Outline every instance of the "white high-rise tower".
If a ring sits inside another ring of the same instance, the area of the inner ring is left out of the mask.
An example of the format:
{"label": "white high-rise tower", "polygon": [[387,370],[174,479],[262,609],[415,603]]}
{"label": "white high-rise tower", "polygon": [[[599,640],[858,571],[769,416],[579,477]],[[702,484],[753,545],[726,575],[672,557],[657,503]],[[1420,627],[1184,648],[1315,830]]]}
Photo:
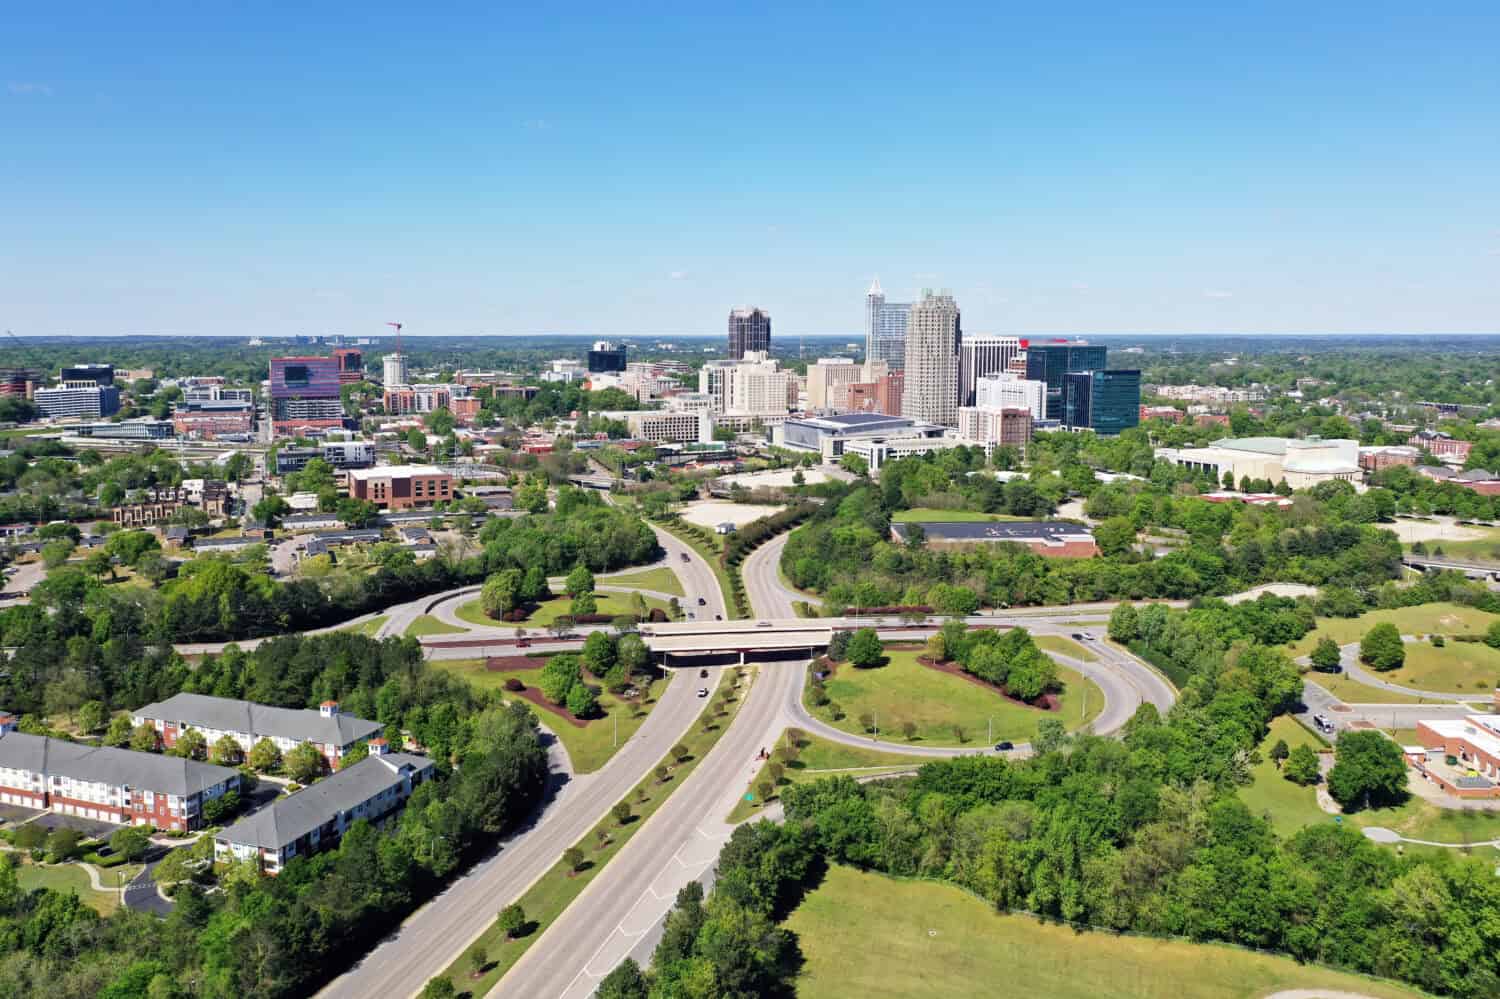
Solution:
{"label": "white high-rise tower", "polygon": [[921,300],[911,306],[906,333],[902,415],[909,418],[947,426],[956,426],[959,388],[959,359],[961,339],[960,311],[950,292],[933,293],[930,289],[924,289]]}

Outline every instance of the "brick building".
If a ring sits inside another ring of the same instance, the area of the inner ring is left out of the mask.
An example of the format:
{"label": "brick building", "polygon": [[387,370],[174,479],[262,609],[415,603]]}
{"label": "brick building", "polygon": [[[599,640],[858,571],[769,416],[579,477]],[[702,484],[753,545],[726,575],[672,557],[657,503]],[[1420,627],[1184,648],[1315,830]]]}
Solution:
{"label": "brick building", "polygon": [[428,506],[440,501],[453,500],[453,476],[432,465],[408,465],[404,466],[379,466],[374,468],[349,471],[349,495],[354,498],[369,501],[384,509],[397,510],[420,506]]}
{"label": "brick building", "polygon": [[210,747],[227,734],[247,753],[261,739],[270,739],[284,754],[304,742],[312,744],[325,758],[331,767],[358,744],[380,734],[382,726],[377,722],[342,713],[337,702],[327,701],[317,710],[274,707],[243,700],[188,693],[180,693],[164,701],[147,705],[133,712],[132,725],[147,724],[157,731],[164,747],[169,748],[188,730],[198,730]]}
{"label": "brick building", "polygon": [[166,487],[146,491],[139,502],[117,506],[111,509],[111,520],[122,528],[148,527],[167,520],[183,506],[197,506],[210,517],[222,517],[226,512],[229,501],[228,487],[223,482],[205,482],[201,493],[193,493],[183,488]]}
{"label": "brick building", "polygon": [[1452,795],[1464,798],[1500,798],[1500,714],[1486,714],[1457,719],[1418,721],[1416,727],[1416,745],[1403,748],[1408,762],[1425,778],[1431,780]]}
{"label": "brick building", "polygon": [[0,726],[0,802],[114,823],[149,824],[161,829],[189,831],[202,827],[202,805],[240,787],[241,775],[233,769],[178,758],[109,747],[97,747],[9,730],[9,726]]}

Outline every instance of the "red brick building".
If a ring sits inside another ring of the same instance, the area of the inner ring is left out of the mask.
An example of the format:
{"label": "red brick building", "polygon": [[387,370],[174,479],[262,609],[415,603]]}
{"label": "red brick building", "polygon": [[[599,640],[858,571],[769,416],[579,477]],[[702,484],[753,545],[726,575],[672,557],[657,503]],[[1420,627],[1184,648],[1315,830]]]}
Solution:
{"label": "red brick building", "polygon": [[1185,415],[1183,411],[1171,406],[1151,406],[1141,405],[1139,409],[1139,420],[1144,421],[1150,419],[1160,419],[1175,423],[1181,423]]}
{"label": "red brick building", "polygon": [[454,498],[453,476],[432,465],[410,465],[406,466],[378,466],[372,469],[349,469],[349,494],[352,498],[369,501],[387,510],[400,510],[420,506],[429,506],[440,501],[449,501]]}
{"label": "red brick building", "polygon": [[1416,745],[1404,748],[1407,760],[1422,776],[1432,781],[1454,796],[1465,798],[1500,798],[1500,715],[1469,715],[1465,718],[1418,721],[1416,728]]}

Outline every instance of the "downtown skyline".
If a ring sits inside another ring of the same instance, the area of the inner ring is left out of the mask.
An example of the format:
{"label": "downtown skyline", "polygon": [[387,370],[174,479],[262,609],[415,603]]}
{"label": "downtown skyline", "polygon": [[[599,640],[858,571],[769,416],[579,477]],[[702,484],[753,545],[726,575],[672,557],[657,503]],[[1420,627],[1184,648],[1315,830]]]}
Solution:
{"label": "downtown skyline", "polygon": [[[1489,45],[1500,17],[1491,5],[1460,4],[1437,17],[1391,4],[1334,4],[1310,11],[1120,10],[1095,4],[1061,15],[961,5],[919,13],[894,5],[853,12],[784,6],[744,13],[696,10],[642,20],[605,7],[563,23],[540,12],[461,8],[417,20],[395,7],[202,11],[192,7],[12,12],[10,57],[0,76],[0,127],[13,154],[0,162],[0,326],[24,335],[364,333],[399,315],[415,335],[714,334],[729,307],[752,301],[777,317],[777,337],[860,332],[863,292],[878,274],[893,301],[915,301],[923,287],[951,287],[977,333],[1491,332],[1500,325],[1500,135],[1491,125],[1500,79]],[[722,38],[760,54],[756,73],[723,74]]]}

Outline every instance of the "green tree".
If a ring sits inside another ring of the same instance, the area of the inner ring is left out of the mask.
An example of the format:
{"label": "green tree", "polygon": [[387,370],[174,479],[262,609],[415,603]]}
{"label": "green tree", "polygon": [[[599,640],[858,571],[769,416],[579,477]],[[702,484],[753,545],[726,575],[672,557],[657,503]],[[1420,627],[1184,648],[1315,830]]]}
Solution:
{"label": "green tree", "polygon": [[1121,516],[1106,519],[1096,526],[1094,530],[1095,541],[1104,556],[1111,557],[1120,555],[1129,550],[1135,541],[1136,533],[1134,525],[1129,518]]}
{"label": "green tree", "polygon": [[132,736],[132,728],[129,716],[121,714],[111,718],[103,740],[106,745],[118,747],[123,747],[130,744]]}
{"label": "green tree", "polygon": [[220,737],[211,747],[209,758],[212,763],[224,766],[235,766],[239,764],[243,755],[241,745],[231,736],[227,734]]}
{"label": "green tree", "polygon": [[129,745],[132,750],[146,752],[153,751],[157,748],[159,739],[157,731],[145,722],[134,728],[130,737]]}
{"label": "green tree", "polygon": [[207,747],[206,740],[202,733],[195,729],[188,729],[178,735],[173,745],[168,751],[169,755],[196,760],[204,757]]}
{"label": "green tree", "polygon": [[1383,672],[1400,668],[1404,663],[1405,655],[1404,646],[1398,629],[1391,622],[1381,622],[1370,629],[1363,638],[1360,648],[1360,659],[1374,670]]}
{"label": "green tree", "polygon": [[1304,743],[1290,750],[1283,768],[1283,776],[1290,781],[1304,786],[1316,783],[1319,777],[1319,766],[1318,755],[1311,747]]}
{"label": "green tree", "polygon": [[594,994],[595,999],[649,999],[649,983],[636,961],[628,957],[600,981]]}
{"label": "green tree", "polygon": [[164,856],[153,872],[155,880],[164,886],[168,886],[193,879],[195,868],[193,858],[189,848],[172,849]]}
{"label": "green tree", "polygon": [[508,939],[513,939],[519,935],[527,925],[527,918],[524,908],[518,904],[511,904],[502,909],[498,917],[498,926]]}
{"label": "green tree", "polygon": [[498,619],[519,607],[522,574],[519,569],[511,568],[494,573],[486,579],[481,592],[481,605],[486,615],[492,618]]}
{"label": "green tree", "polygon": [[585,862],[585,857],[583,851],[576,847],[570,847],[564,850],[562,858],[570,871],[575,873],[579,871]]}
{"label": "green tree", "polygon": [[1328,636],[1324,636],[1319,639],[1310,656],[1310,661],[1314,668],[1322,672],[1336,672],[1340,669],[1341,653],[1338,643]]}
{"label": "green tree", "polygon": [[110,835],[109,843],[111,850],[129,862],[137,861],[146,853],[150,842],[150,833],[148,827],[131,825],[116,830]]}
{"label": "green tree", "polygon": [[41,556],[44,566],[49,570],[57,568],[67,561],[75,549],[75,545],[72,541],[65,539],[55,539],[44,544],[41,549]]}
{"label": "green tree", "polygon": [[598,696],[590,686],[581,682],[575,682],[566,695],[566,706],[570,714],[579,719],[588,719],[598,714]]}
{"label": "green tree", "polygon": [[1344,731],[1335,745],[1335,762],[1327,777],[1328,793],[1347,810],[1369,806],[1378,807],[1402,803],[1407,797],[1407,771],[1402,751],[1396,743],[1377,731]]}
{"label": "green tree", "polygon": [[304,785],[311,783],[323,774],[325,767],[325,757],[313,746],[307,742],[303,742],[287,753],[284,761],[286,771],[293,780]]}
{"label": "green tree", "polygon": [[595,595],[591,592],[584,592],[571,597],[570,612],[575,618],[580,615],[593,614],[597,612],[597,603]]}
{"label": "green tree", "polygon": [[282,755],[279,748],[268,738],[263,738],[252,746],[247,759],[249,766],[255,770],[263,773],[273,771],[280,767],[282,760]]}
{"label": "green tree", "polygon": [[447,977],[439,976],[429,980],[423,988],[418,999],[455,999],[457,992],[456,988]]}
{"label": "green tree", "polygon": [[585,640],[580,656],[583,663],[590,673],[597,677],[602,677],[613,667],[616,660],[616,642],[607,633],[597,631],[589,634]]}
{"label": "green tree", "polygon": [[83,703],[77,711],[77,719],[80,729],[86,733],[97,732],[104,728],[109,718],[107,708],[101,701],[91,700]]}
{"label": "green tree", "polygon": [[633,814],[630,806],[628,802],[622,800],[616,803],[611,810],[613,816],[618,825],[623,826],[628,823]]}
{"label": "green tree", "polygon": [[871,668],[883,665],[885,661],[882,642],[873,628],[860,628],[848,642],[847,656],[850,663],[857,668]]}
{"label": "green tree", "polygon": [[1496,621],[1490,625],[1485,635],[1484,643],[1491,648],[1500,649],[1500,621]]}
{"label": "green tree", "polygon": [[339,500],[335,508],[337,517],[350,529],[365,529],[375,523],[380,514],[379,506],[369,501],[351,497]]}
{"label": "green tree", "polygon": [[584,564],[580,564],[570,571],[565,580],[565,592],[572,598],[584,593],[594,592],[595,588],[595,581],[592,573]]}
{"label": "green tree", "polygon": [[51,830],[47,835],[46,846],[47,859],[49,863],[65,862],[76,856],[79,851],[83,836],[78,830],[68,827],[59,827]]}
{"label": "green tree", "polygon": [[1289,748],[1285,739],[1278,739],[1270,751],[1270,757],[1276,766],[1280,767],[1289,756]]}
{"label": "green tree", "polygon": [[280,522],[281,518],[289,514],[291,509],[284,498],[273,494],[264,497],[253,506],[251,510],[252,516],[267,527],[276,527]]}

